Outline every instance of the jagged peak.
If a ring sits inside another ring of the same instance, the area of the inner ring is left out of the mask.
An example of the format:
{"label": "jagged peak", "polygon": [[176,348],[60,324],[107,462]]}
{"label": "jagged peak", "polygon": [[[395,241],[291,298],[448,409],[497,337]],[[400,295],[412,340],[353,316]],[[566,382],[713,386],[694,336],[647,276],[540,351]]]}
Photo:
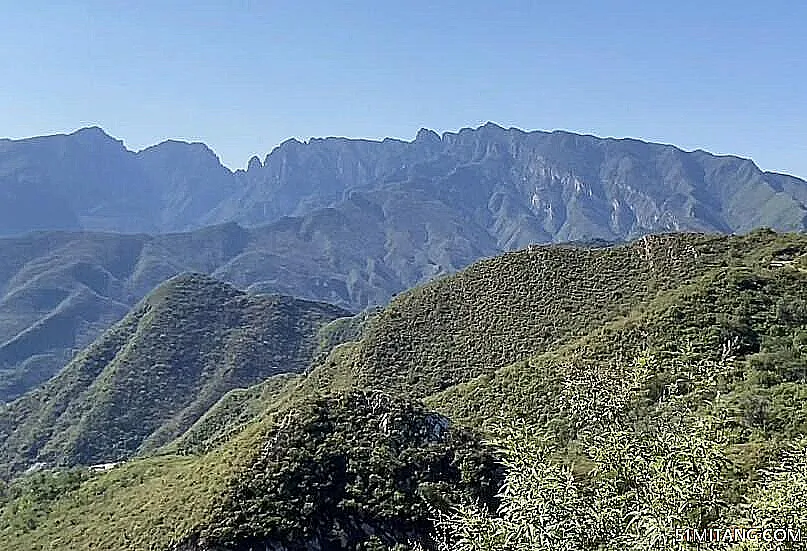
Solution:
{"label": "jagged peak", "polygon": [[263,161],[263,166],[267,165],[273,156],[289,150],[298,148],[305,145],[305,143],[293,137],[285,140],[271,150],[265,157]]}
{"label": "jagged peak", "polygon": [[263,163],[257,155],[253,155],[249,160],[247,166],[247,170],[257,170],[263,168]]}
{"label": "jagged peak", "polygon": [[440,141],[441,139],[440,135],[433,130],[425,128],[420,128],[417,133],[415,140],[417,142],[428,142],[435,143]]}
{"label": "jagged peak", "polygon": [[489,121],[482,125],[477,129],[481,130],[483,129],[491,131],[490,130],[504,131],[507,130],[503,127],[491,121]]}
{"label": "jagged peak", "polygon": [[292,137],[287,139],[280,143],[279,148],[288,147],[292,147],[302,145],[305,143],[301,141],[294,137]]}

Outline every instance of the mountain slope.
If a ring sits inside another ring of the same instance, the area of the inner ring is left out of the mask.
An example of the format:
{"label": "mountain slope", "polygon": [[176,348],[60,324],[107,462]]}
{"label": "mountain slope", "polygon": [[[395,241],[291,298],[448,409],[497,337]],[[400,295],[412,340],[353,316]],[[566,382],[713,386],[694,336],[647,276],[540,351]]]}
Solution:
{"label": "mountain slope", "polygon": [[[642,496],[655,496],[657,509],[641,509],[642,526],[670,526],[666,511],[682,511],[693,522],[737,524],[747,502],[753,515],[769,487],[765,471],[776,464],[782,450],[800,446],[806,430],[804,352],[807,237],[761,231],[740,238],[691,235],[659,236],[612,248],[539,247],[482,262],[459,274],[406,293],[351,333],[361,339],[338,346],[299,382],[291,382],[279,407],[276,393],[258,418],[202,456],[136,460],[52,494],[29,504],[12,489],[0,519],[10,549],[82,546],[91,541],[102,546],[126,533],[121,549],[246,550],[259,544],[294,551],[313,541],[340,549],[367,549],[373,535],[375,549],[392,549],[412,534],[392,530],[386,520],[355,540],[350,521],[368,513],[374,522],[403,507],[414,507],[410,493],[383,486],[391,469],[401,468],[419,481],[429,480],[432,462],[416,458],[444,453],[398,435],[411,450],[400,456],[390,453],[385,425],[391,409],[366,396],[419,395],[449,419],[484,428],[495,438],[512,423],[548,440],[526,440],[520,450],[536,451],[546,483],[563,479],[576,497],[569,514],[589,515],[587,507],[624,504],[626,509],[597,518],[613,523],[611,535],[624,548],[632,548],[633,526],[622,523]],[[361,474],[355,483],[377,482],[378,493],[365,491],[335,503],[320,499],[323,488],[343,487],[344,476]],[[393,400],[395,411],[411,411],[400,419],[422,419],[403,397]],[[488,514],[471,529],[481,530],[510,520]],[[696,460],[709,469],[702,478],[686,469]],[[715,509],[700,508],[705,493],[712,492]],[[166,480],[172,491],[160,493],[153,481]],[[511,524],[513,538],[534,533]],[[539,503],[544,495],[572,496],[539,492],[524,503]],[[581,549],[603,543],[581,539]],[[456,479],[441,479],[457,491]],[[515,515],[520,502],[507,504]]]}
{"label": "mountain slope", "polygon": [[268,548],[289,550],[385,548],[423,539],[431,527],[430,517],[448,503],[472,498],[484,504],[492,503],[496,467],[473,432],[453,427],[447,418],[434,414],[405,399],[393,397],[385,393],[357,392],[301,402],[265,435],[263,447],[250,466],[234,478],[207,524],[184,540],[181,549],[235,549]]}
{"label": "mountain slope", "polygon": [[[699,526],[733,526],[754,519],[755,525],[788,525],[790,512],[807,519],[807,509],[789,498],[790,509],[777,510],[770,497],[770,472],[784,455],[803,454],[807,423],[804,337],[807,326],[804,261],[807,257],[807,238],[756,232],[746,237],[662,236],[607,250],[537,249],[479,263],[461,273],[405,294],[371,320],[360,341],[337,350],[296,389],[303,396],[313,389],[374,388],[425,396],[427,404],[458,422],[487,429],[489,435],[504,436],[512,425],[524,431],[505,457],[515,471],[499,516],[480,511],[473,517],[457,516],[451,528],[468,549],[497,550],[526,541],[519,549],[536,549],[542,540],[527,537],[545,528],[551,536],[555,522],[568,523],[569,531],[550,540],[561,546],[576,538],[581,549],[595,549],[613,539],[613,549],[643,549],[682,518]],[[502,297],[531,286],[543,289],[522,303],[499,303]],[[545,312],[545,306],[565,302],[582,308],[568,316]],[[491,327],[511,327],[502,350],[490,341]],[[619,274],[628,300],[608,293],[608,280]],[[559,262],[538,270],[527,259],[540,253]],[[798,464],[778,469],[798,484],[805,483]],[[551,323],[556,336],[543,340],[528,335]],[[630,258],[637,253],[648,266],[646,270],[631,268]],[[592,510],[607,524],[602,527],[588,524]],[[430,396],[446,382],[470,381]],[[539,284],[550,275],[558,285],[548,291]],[[598,283],[584,289],[561,278]],[[521,347],[523,356],[515,362],[505,354]],[[535,478],[534,468],[546,469],[546,479]],[[450,287],[464,290],[460,296],[446,293]],[[451,320],[450,331],[442,330],[441,320]],[[382,352],[367,358],[366,348]],[[650,510],[643,496],[654,496]],[[248,549],[243,540],[232,549]]]}
{"label": "mountain slope", "polygon": [[244,208],[251,204],[266,205],[279,195],[286,213],[305,214],[313,207],[335,204],[356,190],[408,189],[420,191],[464,213],[470,221],[485,229],[503,250],[523,247],[532,242],[561,242],[587,238],[624,239],[660,231],[694,231],[743,232],[764,225],[788,231],[804,228],[805,186],[798,180],[760,171],[751,161],[728,156],[719,157],[700,151],[688,153],[674,147],[633,140],[604,139],[564,132],[525,132],[515,129],[504,129],[490,123],[479,128],[439,135],[423,129],[412,143],[389,140],[375,142],[330,138],[302,143],[291,140],[279,146],[260,166],[254,165],[244,173],[245,189],[229,209],[232,219],[249,226],[261,222],[264,210]]}
{"label": "mountain slope", "polygon": [[0,408],[0,455],[5,471],[40,462],[48,464],[87,464],[117,461],[158,447],[178,437],[230,389],[247,387],[279,373],[298,373],[305,370],[317,350],[317,331],[323,324],[349,313],[336,307],[279,296],[252,296],[204,276],[191,275],[175,277],[153,292],[124,319],[76,357],[58,376],[36,390]]}
{"label": "mountain slope", "polygon": [[783,238],[772,232],[758,231],[743,237],[730,238],[696,234],[648,236],[627,245],[599,248],[559,246],[533,247],[480,262],[455,275],[435,281],[398,296],[370,322],[360,342],[335,352],[339,357],[323,361],[318,377],[324,376],[324,386],[333,384],[332,378],[325,376],[330,368],[343,384],[399,390],[421,397],[527,358],[536,353],[586,334],[605,323],[625,315],[660,292],[683,285],[719,267],[735,265],[765,266],[776,258],[791,258],[790,248],[802,250],[807,238],[793,234]]}
{"label": "mountain slope", "polygon": [[[332,303],[356,310],[386,302],[393,294],[442,273],[455,271],[483,256],[495,254],[495,246],[478,228],[470,227],[440,204],[417,203],[420,213],[405,211],[400,203],[416,204],[414,199],[400,194],[392,198],[354,197],[338,209],[326,209],[301,218],[288,218],[267,227],[247,230],[231,223],[184,234],[118,236],[110,234],[39,233],[0,241],[0,402],[9,400],[47,380],[71,359],[74,352],[90,343],[152,289],[168,278],[185,271],[206,273],[250,291],[283,294]],[[379,213],[368,219],[366,212],[372,210]]]}
{"label": "mountain slope", "polygon": [[[721,267],[687,285],[661,294],[642,308],[577,340],[430,398],[429,405],[454,418],[497,431],[511,468],[498,515],[466,509],[441,526],[452,537],[461,534],[467,539],[455,549],[493,551],[503,548],[526,551],[542,545],[592,549],[644,549],[675,545],[675,530],[750,526],[768,529],[785,528],[784,542],[742,541],[736,536],[723,540],[726,549],[802,549],[803,540],[789,538],[807,518],[802,492],[807,480],[807,407],[807,296],[805,271],[778,261],[771,265]],[[562,534],[551,531],[559,522],[566,526]],[[487,542],[481,546],[468,546],[470,541]],[[545,497],[563,496],[551,503]]]}
{"label": "mountain slope", "polygon": [[236,549],[240,551],[271,544],[276,549],[300,551],[318,544],[324,549],[385,549],[390,544],[427,537],[434,508],[446,511],[449,500],[478,499],[489,502],[498,475],[493,459],[473,432],[448,426],[445,419],[406,399],[373,392],[356,392],[332,397],[309,397],[292,407],[273,411],[219,448],[201,456],[162,455],[129,461],[100,475],[82,470],[48,471],[19,479],[0,491],[0,532],[6,549],[163,549],[167,550]]}
{"label": "mountain slope", "polygon": [[[305,374],[284,373],[272,376],[260,383],[248,388],[237,388],[227,393],[217,402],[179,438],[165,447],[163,451],[199,454],[210,450],[240,431],[247,425],[263,414],[268,408],[279,409],[286,400],[293,401],[295,396],[294,388],[303,380]],[[358,340],[377,311],[367,310],[355,316],[339,318],[322,326],[317,333],[318,346],[312,361],[313,366],[325,359],[338,346]]]}
{"label": "mountain slope", "polygon": [[236,190],[233,174],[221,165],[213,152],[203,145],[168,141],[137,153],[125,149],[123,142],[110,137],[98,127],[80,129],[69,135],[46,136],[20,140],[0,140],[0,229],[0,235],[13,235],[38,230],[94,230],[124,232],[154,232],[202,227],[210,206]]}

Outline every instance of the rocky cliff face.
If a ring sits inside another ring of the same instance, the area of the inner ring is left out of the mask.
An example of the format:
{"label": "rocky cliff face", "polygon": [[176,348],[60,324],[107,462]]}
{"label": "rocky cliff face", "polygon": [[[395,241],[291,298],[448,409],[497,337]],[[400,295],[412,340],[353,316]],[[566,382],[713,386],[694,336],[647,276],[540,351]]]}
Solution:
{"label": "rocky cliff face", "polygon": [[731,157],[718,157],[699,151],[688,153],[674,147],[631,140],[603,139],[563,132],[526,132],[490,125],[442,135],[423,129],[412,143],[390,140],[376,142],[330,138],[302,143],[289,140],[272,152],[261,165],[254,164],[239,176],[244,186],[237,200],[226,199],[218,212],[248,226],[282,214],[302,215],[324,206],[333,206],[359,191],[401,190],[423,194],[460,212],[489,233],[503,249],[520,247],[530,242],[558,242],[589,238],[624,239],[651,232],[687,230],[741,232],[764,225],[786,230],[803,229],[807,212],[807,185],[801,180],[760,171],[752,161]]}

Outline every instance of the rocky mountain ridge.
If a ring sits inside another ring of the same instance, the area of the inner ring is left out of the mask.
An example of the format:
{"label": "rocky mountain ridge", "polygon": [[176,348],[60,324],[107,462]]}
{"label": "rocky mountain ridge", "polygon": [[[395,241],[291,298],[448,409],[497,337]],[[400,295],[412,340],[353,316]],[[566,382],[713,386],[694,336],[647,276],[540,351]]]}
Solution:
{"label": "rocky mountain ridge", "polygon": [[249,227],[273,223],[285,216],[304,216],[322,208],[335,207],[357,192],[418,192],[463,214],[487,232],[503,250],[521,247],[531,242],[560,242],[585,238],[624,239],[659,231],[700,231],[743,232],[763,225],[786,231],[805,227],[807,184],[798,178],[762,171],[750,160],[628,139],[606,139],[566,132],[526,132],[489,123],[478,128],[438,134],[423,128],[412,142],[390,139],[379,141],[318,137],[304,143],[294,139],[283,142],[262,160],[253,156],[245,170],[229,171],[206,145],[169,140],[135,153],[95,126],[70,134],[18,140],[0,140],[0,192],[3,196],[0,235],[13,235],[39,229],[158,233],[193,230],[209,225],[233,222]]}

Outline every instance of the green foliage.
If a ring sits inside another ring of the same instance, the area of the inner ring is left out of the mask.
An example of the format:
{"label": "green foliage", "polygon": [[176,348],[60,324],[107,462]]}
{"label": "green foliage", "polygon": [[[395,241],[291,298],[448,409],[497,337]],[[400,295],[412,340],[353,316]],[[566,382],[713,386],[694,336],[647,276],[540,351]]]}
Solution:
{"label": "green foliage", "polygon": [[318,332],[318,348],[313,363],[315,365],[326,360],[327,356],[338,346],[343,344],[360,340],[367,326],[382,309],[376,308],[370,308],[354,316],[337,319],[321,327]]}
{"label": "green foliage", "polygon": [[708,527],[725,507],[724,495],[728,484],[725,474],[729,463],[711,431],[698,427],[660,426],[639,428],[615,428],[590,432],[578,441],[579,461],[584,461],[585,470],[581,473],[575,464],[558,462],[557,447],[534,431],[505,439],[503,452],[508,473],[501,494],[502,503],[495,517],[467,507],[441,517],[439,528],[444,535],[440,547],[454,551],[627,550],[649,550],[671,548],[675,527]]}
{"label": "green foliage", "polygon": [[[807,513],[803,497],[803,439],[807,431],[807,390],[801,344],[806,319],[797,312],[806,296],[805,276],[798,271],[751,265],[751,270],[740,267],[721,268],[669,293],[663,293],[626,318],[610,324],[580,340],[443,393],[428,401],[442,411],[486,426],[500,434],[501,419],[527,419],[536,426],[514,439],[505,435],[503,443],[508,473],[497,515],[484,514],[466,506],[441,519],[442,546],[457,551],[560,549],[659,549],[685,545],[672,538],[676,527],[798,527]],[[747,542],[737,548],[758,548]]]}
{"label": "green foliage", "polygon": [[264,438],[259,456],[230,485],[224,501],[215,508],[211,522],[199,534],[198,541],[210,546],[221,545],[227,548],[280,546],[286,549],[329,548],[339,542],[339,549],[387,549],[429,533],[431,507],[447,508],[449,504],[464,499],[491,500],[496,483],[493,459],[470,432],[449,427],[448,419],[425,411],[415,403],[379,393],[353,393],[307,402],[284,414],[278,424]]}
{"label": "green foliage", "polygon": [[8,527],[11,531],[34,530],[52,511],[55,503],[64,495],[77,489],[82,483],[90,478],[89,471],[78,468],[68,470],[58,471],[40,471],[17,480],[2,491],[0,500],[0,504],[6,504],[2,515],[9,520]]}
{"label": "green foliage", "polygon": [[299,376],[294,374],[280,374],[269,377],[263,382],[245,389],[235,389],[228,392],[179,438],[160,451],[201,454],[207,452],[220,445],[239,432],[248,424],[256,422],[269,409],[279,406],[282,395],[292,385],[299,380]]}
{"label": "green foliage", "polygon": [[[209,517],[213,504],[230,479],[247,465],[260,438],[258,427],[253,427],[240,434],[225,446],[201,457],[162,456],[131,461],[83,479],[78,485],[62,486],[58,492],[49,492],[47,500],[41,503],[38,499],[27,509],[34,512],[48,511],[46,515],[36,514],[21,517],[25,522],[20,522],[18,500],[13,499],[0,508],[0,540],[5,551],[71,550],[75,549],[133,551],[170,548],[187,537],[193,529]],[[24,478],[10,487],[27,484]]]}
{"label": "green foliage", "polygon": [[[438,280],[401,295],[369,322],[349,361],[357,387],[391,389],[421,398],[531,357],[598,330],[603,325],[639,309],[664,291],[673,291],[711,272],[713,279],[738,278],[735,288],[751,284],[744,296],[752,302],[734,305],[729,314],[735,317],[754,310],[754,301],[763,299],[750,279],[749,270],[766,269],[784,244],[807,252],[807,238],[759,232],[740,238],[693,235],[648,236],[628,245],[607,248],[533,247],[480,262],[458,274]],[[708,314],[698,324],[708,330],[716,323],[715,315]],[[667,323],[675,323],[677,305],[663,313]],[[705,301],[724,295],[724,290],[716,287]],[[672,294],[668,301],[686,301],[686,295]],[[738,266],[733,272],[719,272],[720,266]],[[726,328],[740,335],[743,327]],[[795,276],[795,271],[786,267],[789,276]]]}
{"label": "green foliage", "polygon": [[[762,528],[800,530],[803,538],[807,538],[804,528],[807,524],[807,507],[804,502],[807,491],[807,439],[799,438],[788,445],[771,465],[760,473],[761,480],[749,497],[748,503],[738,513],[737,522]],[[801,549],[804,544],[803,542],[786,542],[780,549],[789,550]],[[758,546],[748,545],[748,549],[776,549],[775,545],[762,543]]]}

